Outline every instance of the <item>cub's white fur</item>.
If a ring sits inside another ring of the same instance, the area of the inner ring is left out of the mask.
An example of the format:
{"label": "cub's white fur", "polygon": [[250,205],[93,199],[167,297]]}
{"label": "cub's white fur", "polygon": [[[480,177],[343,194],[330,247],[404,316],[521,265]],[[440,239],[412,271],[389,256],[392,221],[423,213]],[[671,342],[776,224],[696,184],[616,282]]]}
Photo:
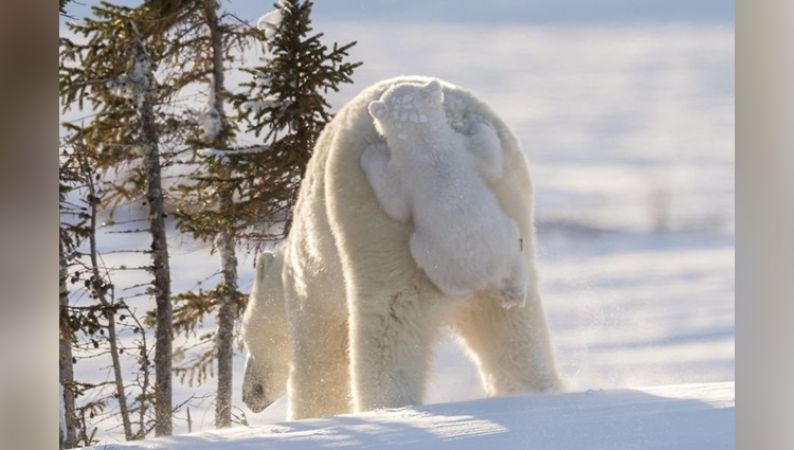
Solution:
{"label": "cub's white fur", "polygon": [[395,219],[405,222],[412,218],[414,230],[409,242],[411,254],[418,265],[441,291],[449,296],[467,298],[477,291],[495,290],[506,307],[524,304],[527,286],[527,265],[523,255],[522,239],[514,222],[503,211],[485,179],[496,182],[502,174],[502,149],[496,133],[490,125],[475,116],[466,117],[468,136],[453,130],[444,111],[442,87],[438,81],[431,81],[427,85],[399,84],[388,89],[379,100],[370,103],[369,111],[386,142],[370,145],[362,155],[361,164],[378,199],[388,214]]}
{"label": "cub's white fur", "polygon": [[[360,165],[366,148],[383,141],[367,108],[395,85],[425,86],[431,78],[402,77],[379,82],[352,99],[325,128],[317,143],[302,184],[289,235],[280,252],[266,257],[263,269],[259,270],[244,322],[244,336],[250,355],[243,393],[248,393],[246,403],[258,411],[285,388],[281,375],[290,370],[286,388],[290,403],[289,418],[312,417],[421,403],[434,344],[441,328],[449,325],[458,333],[478,367],[489,396],[560,389],[534,266],[534,235],[532,221],[532,190],[526,162],[511,131],[490,108],[467,91],[442,82],[444,114],[454,130],[473,139],[480,134],[470,119],[474,116],[491,125],[499,142],[503,161],[501,173],[486,176],[489,187],[504,214],[514,222],[523,241],[522,256],[529,274],[525,306],[505,309],[488,292],[475,292],[469,300],[459,301],[441,292],[412,258],[409,241],[415,229],[412,223],[394,220],[381,205]],[[277,307],[283,295],[284,310]],[[483,146],[469,145],[471,151]]]}

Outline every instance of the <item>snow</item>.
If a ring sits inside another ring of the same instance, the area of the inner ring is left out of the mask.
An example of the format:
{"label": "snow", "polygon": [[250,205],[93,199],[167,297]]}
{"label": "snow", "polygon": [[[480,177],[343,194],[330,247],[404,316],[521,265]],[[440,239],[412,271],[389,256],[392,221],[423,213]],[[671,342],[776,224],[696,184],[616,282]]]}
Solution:
{"label": "snow", "polygon": [[[250,100],[243,102],[242,107],[257,113],[265,109],[274,107],[279,105],[279,100],[263,100],[259,101]],[[261,79],[257,76],[257,80]]]}
{"label": "snow", "polygon": [[228,155],[229,151],[220,149],[210,148],[198,149],[198,154],[203,157],[216,160],[224,164],[230,162]]}
{"label": "snow", "polygon": [[257,28],[264,31],[266,40],[270,40],[275,34],[283,18],[283,9],[285,6],[284,2],[279,1],[276,8],[262,16],[257,21]]}
{"label": "snow", "polygon": [[138,52],[135,56],[128,72],[117,79],[112,79],[107,82],[107,88],[118,96],[132,100],[136,105],[140,105],[151,86],[150,85],[149,75],[152,71],[148,54],[145,52]]}
{"label": "snow", "polygon": [[206,109],[197,115],[197,122],[202,132],[201,136],[201,140],[205,142],[211,142],[215,140],[224,127],[219,113],[215,106],[216,106],[216,101],[214,89],[210,89],[207,101]]}
{"label": "snow", "polygon": [[138,54],[130,71],[128,74],[128,79],[134,84],[142,87],[142,89],[148,87],[148,74],[151,73],[151,65],[147,54],[145,52]]}
{"label": "snow", "polygon": [[96,449],[223,449],[227,448],[296,449],[349,447],[360,448],[465,449],[498,448],[552,448],[557,450],[602,449],[733,449],[734,382],[661,386],[649,388],[589,391],[577,393],[496,398],[449,404],[375,411],[362,414],[279,423],[260,427],[242,427],[155,439],[122,445],[92,447]]}
{"label": "snow", "polygon": [[210,108],[197,116],[197,121],[202,131],[201,140],[207,142],[213,142],[222,129],[222,125],[218,111],[214,108]]}
{"label": "snow", "polygon": [[223,163],[227,163],[230,161],[229,157],[230,155],[239,156],[261,153],[267,150],[270,146],[253,146],[249,147],[232,149],[223,150],[225,149],[207,148],[199,149],[198,154],[203,157],[215,159]]}

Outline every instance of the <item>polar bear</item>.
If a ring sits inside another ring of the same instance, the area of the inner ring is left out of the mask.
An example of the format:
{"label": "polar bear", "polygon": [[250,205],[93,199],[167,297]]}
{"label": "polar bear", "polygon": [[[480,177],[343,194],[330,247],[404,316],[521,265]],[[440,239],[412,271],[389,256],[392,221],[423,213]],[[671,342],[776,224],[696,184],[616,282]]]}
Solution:
{"label": "polar bear", "polygon": [[523,306],[506,309],[488,292],[476,292],[467,300],[454,299],[437,288],[413,259],[409,243],[414,225],[392,218],[381,205],[361,166],[362,155],[369,146],[383,142],[368,108],[392,87],[402,85],[424,86],[433,79],[424,77],[400,77],[380,82],[366,89],[344,106],[321,133],[306,171],[294,210],[291,230],[278,253],[261,258],[253,294],[245,313],[243,338],[249,351],[243,390],[246,404],[255,411],[260,410],[286,389],[289,400],[288,419],[295,419],[421,404],[432,355],[433,345],[445,325],[455,329],[478,368],[488,396],[556,390],[563,388],[556,369],[534,263],[534,232],[532,220],[532,191],[527,164],[512,133],[498,116],[468,91],[441,81],[444,112],[452,128],[463,134],[471,134],[469,117],[478,117],[493,127],[502,146],[502,173],[488,184],[504,213],[516,224],[522,244],[528,282]]}
{"label": "polar bear", "polygon": [[376,196],[389,216],[404,223],[411,219],[415,229],[409,241],[409,248],[415,261],[428,277],[444,294],[454,297],[468,298],[475,292],[495,290],[505,307],[524,304],[527,286],[527,264],[522,253],[523,247],[516,223],[504,213],[486,181],[497,182],[502,173],[502,147],[495,130],[483,120],[473,116],[467,116],[468,135],[456,132],[449,123],[444,110],[442,86],[434,79],[426,85],[402,84],[391,87],[378,99],[367,107],[386,143],[371,144],[363,153],[361,163]]}

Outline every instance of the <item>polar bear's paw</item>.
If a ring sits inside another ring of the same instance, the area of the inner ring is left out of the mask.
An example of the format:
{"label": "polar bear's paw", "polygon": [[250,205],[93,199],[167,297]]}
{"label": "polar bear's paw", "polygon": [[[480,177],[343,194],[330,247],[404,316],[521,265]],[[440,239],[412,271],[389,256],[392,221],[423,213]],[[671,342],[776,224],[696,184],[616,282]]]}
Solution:
{"label": "polar bear's paw", "polygon": [[467,114],[465,117],[467,140],[469,150],[476,158],[481,175],[487,180],[491,182],[495,182],[501,178],[503,171],[503,151],[501,142],[496,131],[490,122],[478,115],[474,114]]}

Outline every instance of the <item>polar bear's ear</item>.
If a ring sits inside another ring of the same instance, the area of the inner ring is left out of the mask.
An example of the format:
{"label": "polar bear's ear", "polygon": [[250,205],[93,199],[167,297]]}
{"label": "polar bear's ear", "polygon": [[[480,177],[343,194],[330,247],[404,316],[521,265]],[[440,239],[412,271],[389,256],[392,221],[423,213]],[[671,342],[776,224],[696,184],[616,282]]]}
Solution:
{"label": "polar bear's ear", "polygon": [[442,86],[438,80],[431,80],[421,88],[424,97],[439,102],[439,103],[443,101],[443,97]]}
{"label": "polar bear's ear", "polygon": [[380,101],[373,101],[368,105],[368,110],[371,116],[376,119],[381,119],[385,116],[386,110],[386,106],[384,102]]}

